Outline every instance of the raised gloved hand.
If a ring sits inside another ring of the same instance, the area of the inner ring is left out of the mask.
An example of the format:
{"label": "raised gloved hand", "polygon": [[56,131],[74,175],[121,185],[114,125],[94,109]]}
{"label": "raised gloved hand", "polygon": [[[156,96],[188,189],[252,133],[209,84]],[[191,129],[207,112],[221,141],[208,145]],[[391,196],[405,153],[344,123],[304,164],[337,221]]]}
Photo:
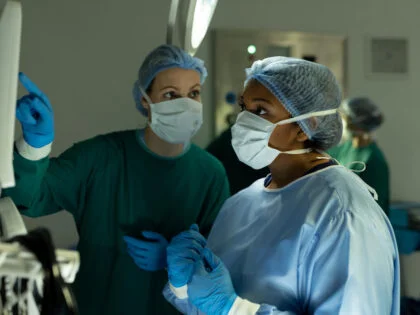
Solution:
{"label": "raised gloved hand", "polygon": [[166,253],[168,242],[161,234],[149,231],[143,231],[142,234],[146,240],[137,239],[129,236],[124,236],[124,239],[127,245],[128,252],[135,262],[138,267],[144,270],[149,271],[156,271],[164,269],[166,266]]}
{"label": "raised gloved hand", "polygon": [[178,288],[188,284],[195,270],[195,265],[201,258],[202,252],[206,245],[207,241],[199,232],[198,224],[193,224],[188,231],[185,231],[179,234],[172,239],[167,249],[167,253],[168,273],[169,281],[174,287]]}
{"label": "raised gloved hand", "polygon": [[53,111],[49,100],[45,94],[25,75],[21,72],[19,75],[19,80],[29,93],[17,101],[16,117],[20,122],[22,126],[23,136],[26,142],[31,146],[35,148],[40,148],[51,143],[54,138],[54,124]]}
{"label": "raised gloved hand", "polygon": [[188,295],[191,302],[201,311],[207,314],[227,315],[232,307],[237,297],[233,287],[229,272],[221,260],[207,248],[205,248],[202,255],[202,259],[196,263],[196,269],[191,281],[188,285]]}

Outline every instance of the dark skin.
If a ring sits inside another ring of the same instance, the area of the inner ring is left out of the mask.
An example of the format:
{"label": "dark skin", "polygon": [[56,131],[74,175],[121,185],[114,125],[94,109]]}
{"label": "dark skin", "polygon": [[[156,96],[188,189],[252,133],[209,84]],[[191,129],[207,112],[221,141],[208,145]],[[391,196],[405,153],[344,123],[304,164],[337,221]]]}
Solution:
{"label": "dark skin", "polygon": [[[197,71],[179,68],[172,68],[158,73],[154,79],[149,89],[148,95],[153,103],[157,103],[174,99],[179,98],[187,97],[199,102],[201,102],[201,92],[200,75]],[[183,151],[184,144],[175,144],[169,143],[158,137],[148,125],[145,130],[145,142],[148,148],[153,152],[161,156],[170,157],[174,157],[180,155]],[[142,99],[142,104],[148,111],[148,120],[151,121],[151,114],[149,104],[145,98]]]}
{"label": "dark skin", "polygon": [[[273,179],[267,188],[272,189],[276,189],[284,187],[301,177],[315,166],[326,163],[325,156],[315,151],[297,155],[283,154],[279,154],[269,167]],[[240,100],[240,105],[243,110],[247,110],[273,123],[283,120],[291,118],[290,114],[279,100],[264,86],[255,80],[251,80],[247,85]],[[287,151],[305,149],[305,143],[308,139],[307,135],[304,133],[297,123],[290,123],[292,124],[277,125],[270,137],[269,142],[269,146],[280,151]]]}

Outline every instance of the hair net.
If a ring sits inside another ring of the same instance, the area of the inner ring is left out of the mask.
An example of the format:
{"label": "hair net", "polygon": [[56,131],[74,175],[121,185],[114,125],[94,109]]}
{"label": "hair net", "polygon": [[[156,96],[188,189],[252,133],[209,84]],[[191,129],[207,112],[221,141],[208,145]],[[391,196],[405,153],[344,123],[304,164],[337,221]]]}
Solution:
{"label": "hair net", "polygon": [[142,95],[139,88],[141,86],[145,92],[149,87],[153,80],[159,72],[172,68],[179,68],[195,70],[200,74],[200,80],[202,85],[207,77],[207,71],[202,60],[193,57],[183,50],[175,46],[169,45],[161,45],[150,53],[143,62],[138,73],[138,80],[134,83],[133,94],[137,109],[144,115],[147,116],[147,111],[143,106],[141,102],[142,98]]}
{"label": "hair net", "polygon": [[380,126],[383,122],[383,116],[380,110],[376,104],[372,102],[369,98],[363,97],[358,97],[356,98],[351,98],[343,102],[342,108],[342,112],[346,115],[348,119],[348,123],[362,130],[367,132],[371,132]]}
{"label": "hair net", "polygon": [[[308,113],[333,109],[338,109],[341,102],[341,93],[339,85],[335,77],[329,69],[323,65],[299,59],[284,57],[272,57],[257,61],[246,72],[247,76],[245,85],[253,78],[265,86],[285,107],[288,112],[294,117]],[[310,140],[315,148],[325,150],[335,146],[341,139],[343,127],[339,113],[330,115],[311,118],[297,122]]]}

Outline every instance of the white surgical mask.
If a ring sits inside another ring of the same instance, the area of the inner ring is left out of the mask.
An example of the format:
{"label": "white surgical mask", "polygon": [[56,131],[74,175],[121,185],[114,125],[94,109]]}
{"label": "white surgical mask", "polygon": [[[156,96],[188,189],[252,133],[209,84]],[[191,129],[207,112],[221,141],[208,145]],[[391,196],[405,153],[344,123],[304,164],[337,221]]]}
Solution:
{"label": "white surgical mask", "polygon": [[151,121],[149,122],[149,126],[158,137],[167,142],[175,144],[184,144],[190,141],[193,136],[197,133],[201,126],[203,121],[203,111],[202,104],[190,98],[179,98],[167,101],[157,103],[153,103],[144,91],[140,89],[143,95],[149,103],[151,114]]}
{"label": "white surgical mask", "polygon": [[273,123],[259,116],[246,111],[241,112],[238,116],[235,124],[232,128],[232,145],[240,161],[255,169],[261,169],[271,164],[279,154],[302,154],[310,152],[314,149],[309,148],[297,150],[282,151],[272,148],[268,145],[271,134],[277,125],[281,125],[288,124],[313,117],[335,114],[338,111],[335,109],[323,111],[315,112],[302,115],[289,119],[283,120],[277,123]]}

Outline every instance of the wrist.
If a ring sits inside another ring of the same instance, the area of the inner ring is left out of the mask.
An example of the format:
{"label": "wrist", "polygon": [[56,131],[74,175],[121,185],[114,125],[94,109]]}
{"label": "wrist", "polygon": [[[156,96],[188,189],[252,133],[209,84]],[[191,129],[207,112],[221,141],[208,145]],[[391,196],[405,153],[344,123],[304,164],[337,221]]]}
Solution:
{"label": "wrist", "polygon": [[46,145],[42,147],[38,148],[31,146],[24,138],[20,138],[22,139],[17,140],[15,144],[18,152],[22,157],[28,160],[35,161],[48,157],[51,151],[52,143]]}
{"label": "wrist", "polygon": [[188,298],[188,286],[186,285],[179,287],[175,287],[169,280],[169,287],[172,292],[178,299],[184,299]]}
{"label": "wrist", "polygon": [[258,311],[260,309],[260,305],[255,303],[253,303],[245,299],[239,298],[241,297],[236,296],[234,302],[229,310],[228,315],[255,315]]}
{"label": "wrist", "polygon": [[230,312],[233,307],[234,304],[238,297],[235,293],[228,297],[222,310],[222,314],[226,315],[230,315],[231,314]]}

